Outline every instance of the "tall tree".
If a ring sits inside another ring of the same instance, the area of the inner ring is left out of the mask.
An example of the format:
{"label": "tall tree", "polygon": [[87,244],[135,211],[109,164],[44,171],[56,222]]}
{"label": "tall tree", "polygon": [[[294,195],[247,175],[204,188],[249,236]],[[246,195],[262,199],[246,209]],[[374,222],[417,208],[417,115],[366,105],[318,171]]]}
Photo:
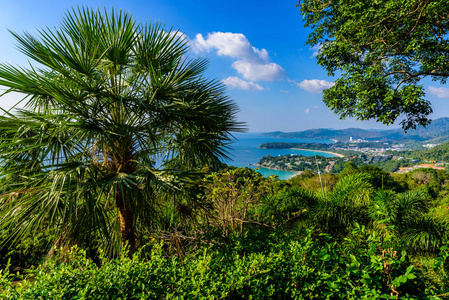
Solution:
{"label": "tall tree", "polygon": [[320,47],[318,62],[331,76],[340,75],[334,86],[323,92],[323,101],[342,118],[355,117],[361,120],[374,119],[389,125],[399,118],[404,129],[415,128],[416,125],[427,125],[430,121],[428,116],[432,111],[430,103],[426,100],[423,86],[419,83],[425,76],[444,84],[449,76],[449,0],[359,0],[355,1],[331,0],[300,0],[298,5],[306,25],[313,29],[307,40],[307,44]]}
{"label": "tall tree", "polygon": [[78,8],[65,14],[59,29],[38,31],[38,35],[12,33],[18,41],[20,50],[34,61],[29,69],[0,64],[0,84],[9,88],[8,92],[19,92],[25,95],[25,109],[5,113],[0,119],[0,152],[1,172],[7,192],[0,201],[0,228],[14,228],[17,237],[45,225],[58,227],[59,243],[66,244],[88,240],[94,236],[113,253],[127,243],[131,255],[136,249],[136,224],[150,225],[160,199],[156,196],[161,189],[175,189],[181,178],[192,170],[215,162],[226,155],[232,131],[240,131],[243,126],[234,119],[238,108],[225,94],[224,86],[218,82],[202,77],[208,63],[203,59],[188,60],[188,43],[181,33],[167,30],[160,24],[138,24],[129,13]]}

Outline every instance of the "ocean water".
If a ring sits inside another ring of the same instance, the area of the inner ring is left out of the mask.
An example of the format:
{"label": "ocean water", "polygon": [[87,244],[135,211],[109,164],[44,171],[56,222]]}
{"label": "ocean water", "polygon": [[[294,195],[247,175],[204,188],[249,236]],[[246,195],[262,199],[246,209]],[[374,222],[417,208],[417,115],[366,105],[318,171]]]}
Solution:
{"label": "ocean water", "polygon": [[[268,155],[276,156],[290,154],[295,154],[307,156],[321,155],[325,157],[335,157],[331,154],[312,150],[274,149],[260,149],[259,147],[262,143],[279,142],[306,143],[325,143],[330,144],[334,142],[331,140],[302,139],[288,138],[279,138],[262,136],[256,133],[237,133],[233,135],[237,138],[231,145],[232,149],[230,152],[230,156],[231,160],[226,160],[225,163],[238,167],[248,167],[253,169],[257,168],[255,165],[263,156]],[[258,170],[263,176],[278,175],[282,179],[288,179],[297,174],[297,172],[291,172],[261,168]]]}

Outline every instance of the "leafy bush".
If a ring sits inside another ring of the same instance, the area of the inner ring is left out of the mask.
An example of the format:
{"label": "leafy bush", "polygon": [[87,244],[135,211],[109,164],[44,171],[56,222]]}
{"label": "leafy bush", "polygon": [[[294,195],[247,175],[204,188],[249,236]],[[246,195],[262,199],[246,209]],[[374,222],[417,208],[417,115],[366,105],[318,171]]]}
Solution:
{"label": "leafy bush", "polygon": [[283,225],[301,219],[307,218],[310,210],[316,205],[318,200],[314,193],[309,190],[307,190],[300,188],[285,188],[285,189],[275,194],[264,197],[261,204],[257,207],[255,211],[260,220],[268,224],[279,225]]}
{"label": "leafy bush", "polygon": [[272,178],[266,179],[259,173],[247,168],[239,168],[231,169],[231,168],[223,172],[216,172],[206,176],[203,181],[202,185],[205,191],[202,200],[209,205],[210,209],[209,213],[213,218],[209,220],[211,225],[215,227],[220,227],[225,235],[229,235],[234,231],[239,231],[243,234],[244,225],[249,219],[249,212],[255,205],[259,204],[260,200],[264,194],[268,193],[272,185]]}
{"label": "leafy bush", "polygon": [[355,173],[341,177],[334,187],[332,191],[322,194],[315,208],[310,214],[311,218],[310,222],[318,229],[335,237],[343,237],[350,233],[355,222],[366,225],[369,220],[367,207],[370,201],[373,188],[369,182],[370,178],[369,174],[359,173]]}
{"label": "leafy bush", "polygon": [[[401,249],[392,237],[381,237],[368,234],[364,227],[357,225],[352,233],[352,238],[339,243],[326,234],[315,238],[312,231],[297,237],[289,236],[279,243],[270,243],[272,249],[267,253],[254,252],[242,255],[234,251],[220,251],[219,249],[207,248],[187,256],[183,261],[176,257],[163,257],[161,245],[154,247],[148,260],[139,259],[136,255],[132,261],[125,255],[117,259],[109,260],[103,258],[100,266],[88,259],[84,251],[74,248],[70,253],[68,262],[58,263],[55,259],[45,266],[33,270],[31,277],[13,287],[8,281],[8,273],[0,274],[0,297],[7,299],[190,299],[273,299],[359,299],[363,298],[376,299],[439,299],[430,295],[445,292],[439,285],[425,286],[422,273],[409,262],[406,252]],[[434,267],[442,269],[447,255],[440,258]]]}
{"label": "leafy bush", "polygon": [[18,267],[23,268],[27,268],[32,265],[36,265],[42,262],[43,259],[50,249],[54,238],[51,230],[43,230],[37,234],[29,234],[21,239],[20,243],[12,244],[10,240],[11,231],[4,230],[0,237],[0,269],[5,268],[9,260],[9,262],[12,269]]}
{"label": "leafy bush", "polygon": [[434,218],[429,216],[426,216],[418,218],[409,221],[400,236],[402,241],[407,245],[407,249],[414,253],[426,254],[427,253],[437,253],[444,242],[447,241],[448,236],[447,231],[449,226],[446,222],[438,218]]}

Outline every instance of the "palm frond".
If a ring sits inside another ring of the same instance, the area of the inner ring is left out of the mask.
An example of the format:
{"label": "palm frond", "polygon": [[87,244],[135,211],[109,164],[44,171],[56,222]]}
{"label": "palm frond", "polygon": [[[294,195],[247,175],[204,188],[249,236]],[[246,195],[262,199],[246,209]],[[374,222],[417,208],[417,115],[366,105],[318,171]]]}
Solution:
{"label": "palm frond", "polygon": [[43,226],[54,226],[57,230],[59,243],[95,243],[113,253],[120,251],[120,237],[123,244],[122,213],[132,216],[129,225],[149,226],[164,202],[160,195],[181,190],[202,166],[215,163],[218,159],[227,157],[232,131],[243,131],[242,124],[236,121],[237,107],[225,93],[224,85],[217,81],[204,78],[207,62],[203,59],[188,60],[188,41],[181,35],[157,23],[152,25],[138,24],[129,13],[77,7],[66,13],[59,29],[41,29],[37,35],[12,33],[18,42],[19,50],[42,67],[25,69],[0,63],[0,84],[15,92],[20,92],[26,96],[24,109],[0,117],[0,174],[6,178],[3,199],[14,199],[0,203],[0,227],[14,228],[17,237]]}

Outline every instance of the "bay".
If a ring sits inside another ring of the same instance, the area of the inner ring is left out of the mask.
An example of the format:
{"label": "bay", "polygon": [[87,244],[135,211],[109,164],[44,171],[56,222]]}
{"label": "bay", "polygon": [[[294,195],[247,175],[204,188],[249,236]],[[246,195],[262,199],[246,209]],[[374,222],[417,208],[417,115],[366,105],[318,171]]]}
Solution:
{"label": "bay", "polygon": [[[255,165],[263,156],[268,155],[275,156],[291,154],[296,154],[306,156],[320,155],[326,157],[333,157],[336,155],[312,150],[277,149],[262,149],[258,147],[263,143],[273,143],[277,142],[296,143],[321,143],[330,144],[334,142],[331,140],[304,139],[286,138],[281,138],[262,136],[257,133],[236,133],[234,135],[236,139],[231,145],[232,150],[230,150],[230,160],[226,160],[223,162],[236,167],[248,167],[254,169],[258,168]],[[276,175],[284,180],[292,177],[297,174],[297,172],[293,172],[261,168],[257,171],[265,176]]]}

